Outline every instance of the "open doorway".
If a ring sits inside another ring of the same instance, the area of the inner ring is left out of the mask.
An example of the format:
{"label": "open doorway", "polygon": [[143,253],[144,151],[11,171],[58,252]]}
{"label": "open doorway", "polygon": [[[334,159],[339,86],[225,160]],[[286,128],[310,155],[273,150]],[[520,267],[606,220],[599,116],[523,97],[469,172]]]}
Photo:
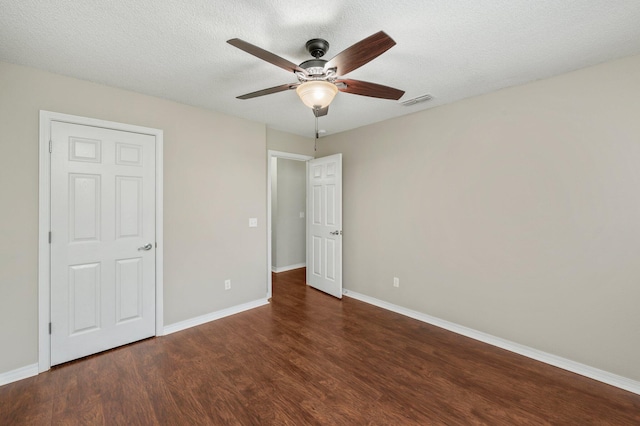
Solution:
{"label": "open doorway", "polygon": [[281,272],[306,266],[306,161],[314,158],[309,156],[269,150],[268,155],[268,208],[267,214],[268,236],[268,261],[267,270],[268,280],[267,297],[272,298],[272,272]]}

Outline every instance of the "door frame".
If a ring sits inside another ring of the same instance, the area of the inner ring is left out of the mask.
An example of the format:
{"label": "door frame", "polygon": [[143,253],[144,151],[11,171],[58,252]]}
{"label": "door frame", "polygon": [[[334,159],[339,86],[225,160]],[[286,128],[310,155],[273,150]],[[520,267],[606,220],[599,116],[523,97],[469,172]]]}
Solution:
{"label": "door frame", "polygon": [[163,335],[163,130],[103,120],[48,111],[40,110],[39,123],[39,217],[38,240],[38,369],[39,373],[49,370],[51,366],[50,350],[51,346],[51,337],[49,333],[50,313],[50,287],[51,283],[50,270],[50,252],[51,248],[49,241],[51,206],[51,174],[50,155],[51,123],[55,121],[150,135],[155,137],[156,145],[156,174],[155,178],[156,214],[156,240],[157,246],[155,250],[156,262],[156,274],[155,287],[156,291],[155,336]]}
{"label": "door frame", "polygon": [[[306,162],[314,158],[313,156],[272,150],[268,150],[267,161],[267,168],[268,172],[267,181],[267,261],[267,299],[272,298],[272,201],[272,158],[280,158]],[[305,198],[306,196],[306,189],[305,191]]]}

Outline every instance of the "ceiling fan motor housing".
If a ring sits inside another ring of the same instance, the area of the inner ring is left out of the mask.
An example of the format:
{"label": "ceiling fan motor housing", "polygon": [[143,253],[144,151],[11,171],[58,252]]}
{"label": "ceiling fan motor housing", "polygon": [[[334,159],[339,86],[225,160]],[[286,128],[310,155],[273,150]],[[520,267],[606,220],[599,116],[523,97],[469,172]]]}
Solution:
{"label": "ceiling fan motor housing", "polygon": [[299,66],[304,69],[308,72],[310,76],[320,76],[325,73],[324,68],[325,65],[328,61],[320,59],[313,59],[302,62]]}
{"label": "ceiling fan motor housing", "polygon": [[299,81],[315,80],[322,79],[326,81],[327,77],[325,69],[325,65],[328,61],[319,58],[325,55],[325,54],[329,48],[329,44],[326,40],[317,38],[306,41],[306,50],[316,59],[312,59],[302,62],[299,66],[307,71],[309,75],[307,76],[298,76],[303,78]]}

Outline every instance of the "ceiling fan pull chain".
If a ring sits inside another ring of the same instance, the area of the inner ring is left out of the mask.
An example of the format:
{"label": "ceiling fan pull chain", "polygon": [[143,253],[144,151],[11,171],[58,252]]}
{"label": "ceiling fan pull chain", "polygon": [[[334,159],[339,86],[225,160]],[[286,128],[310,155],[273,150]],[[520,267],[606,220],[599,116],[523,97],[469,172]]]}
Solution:
{"label": "ceiling fan pull chain", "polygon": [[316,113],[315,116],[315,135],[314,148],[314,152],[317,151],[317,143],[319,135],[318,126],[318,117],[320,109],[319,105],[314,107]]}

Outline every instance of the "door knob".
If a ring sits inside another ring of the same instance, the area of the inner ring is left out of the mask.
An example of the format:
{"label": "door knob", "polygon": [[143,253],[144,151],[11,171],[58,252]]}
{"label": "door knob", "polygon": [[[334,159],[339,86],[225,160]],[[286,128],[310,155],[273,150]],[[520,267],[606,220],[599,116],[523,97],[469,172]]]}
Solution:
{"label": "door knob", "polygon": [[144,250],[145,251],[151,250],[153,246],[151,243],[150,243],[145,244],[145,245],[138,248],[138,251]]}
{"label": "door knob", "polygon": [[342,233],[342,231],[339,231],[337,230],[329,233],[332,235],[341,235]]}

